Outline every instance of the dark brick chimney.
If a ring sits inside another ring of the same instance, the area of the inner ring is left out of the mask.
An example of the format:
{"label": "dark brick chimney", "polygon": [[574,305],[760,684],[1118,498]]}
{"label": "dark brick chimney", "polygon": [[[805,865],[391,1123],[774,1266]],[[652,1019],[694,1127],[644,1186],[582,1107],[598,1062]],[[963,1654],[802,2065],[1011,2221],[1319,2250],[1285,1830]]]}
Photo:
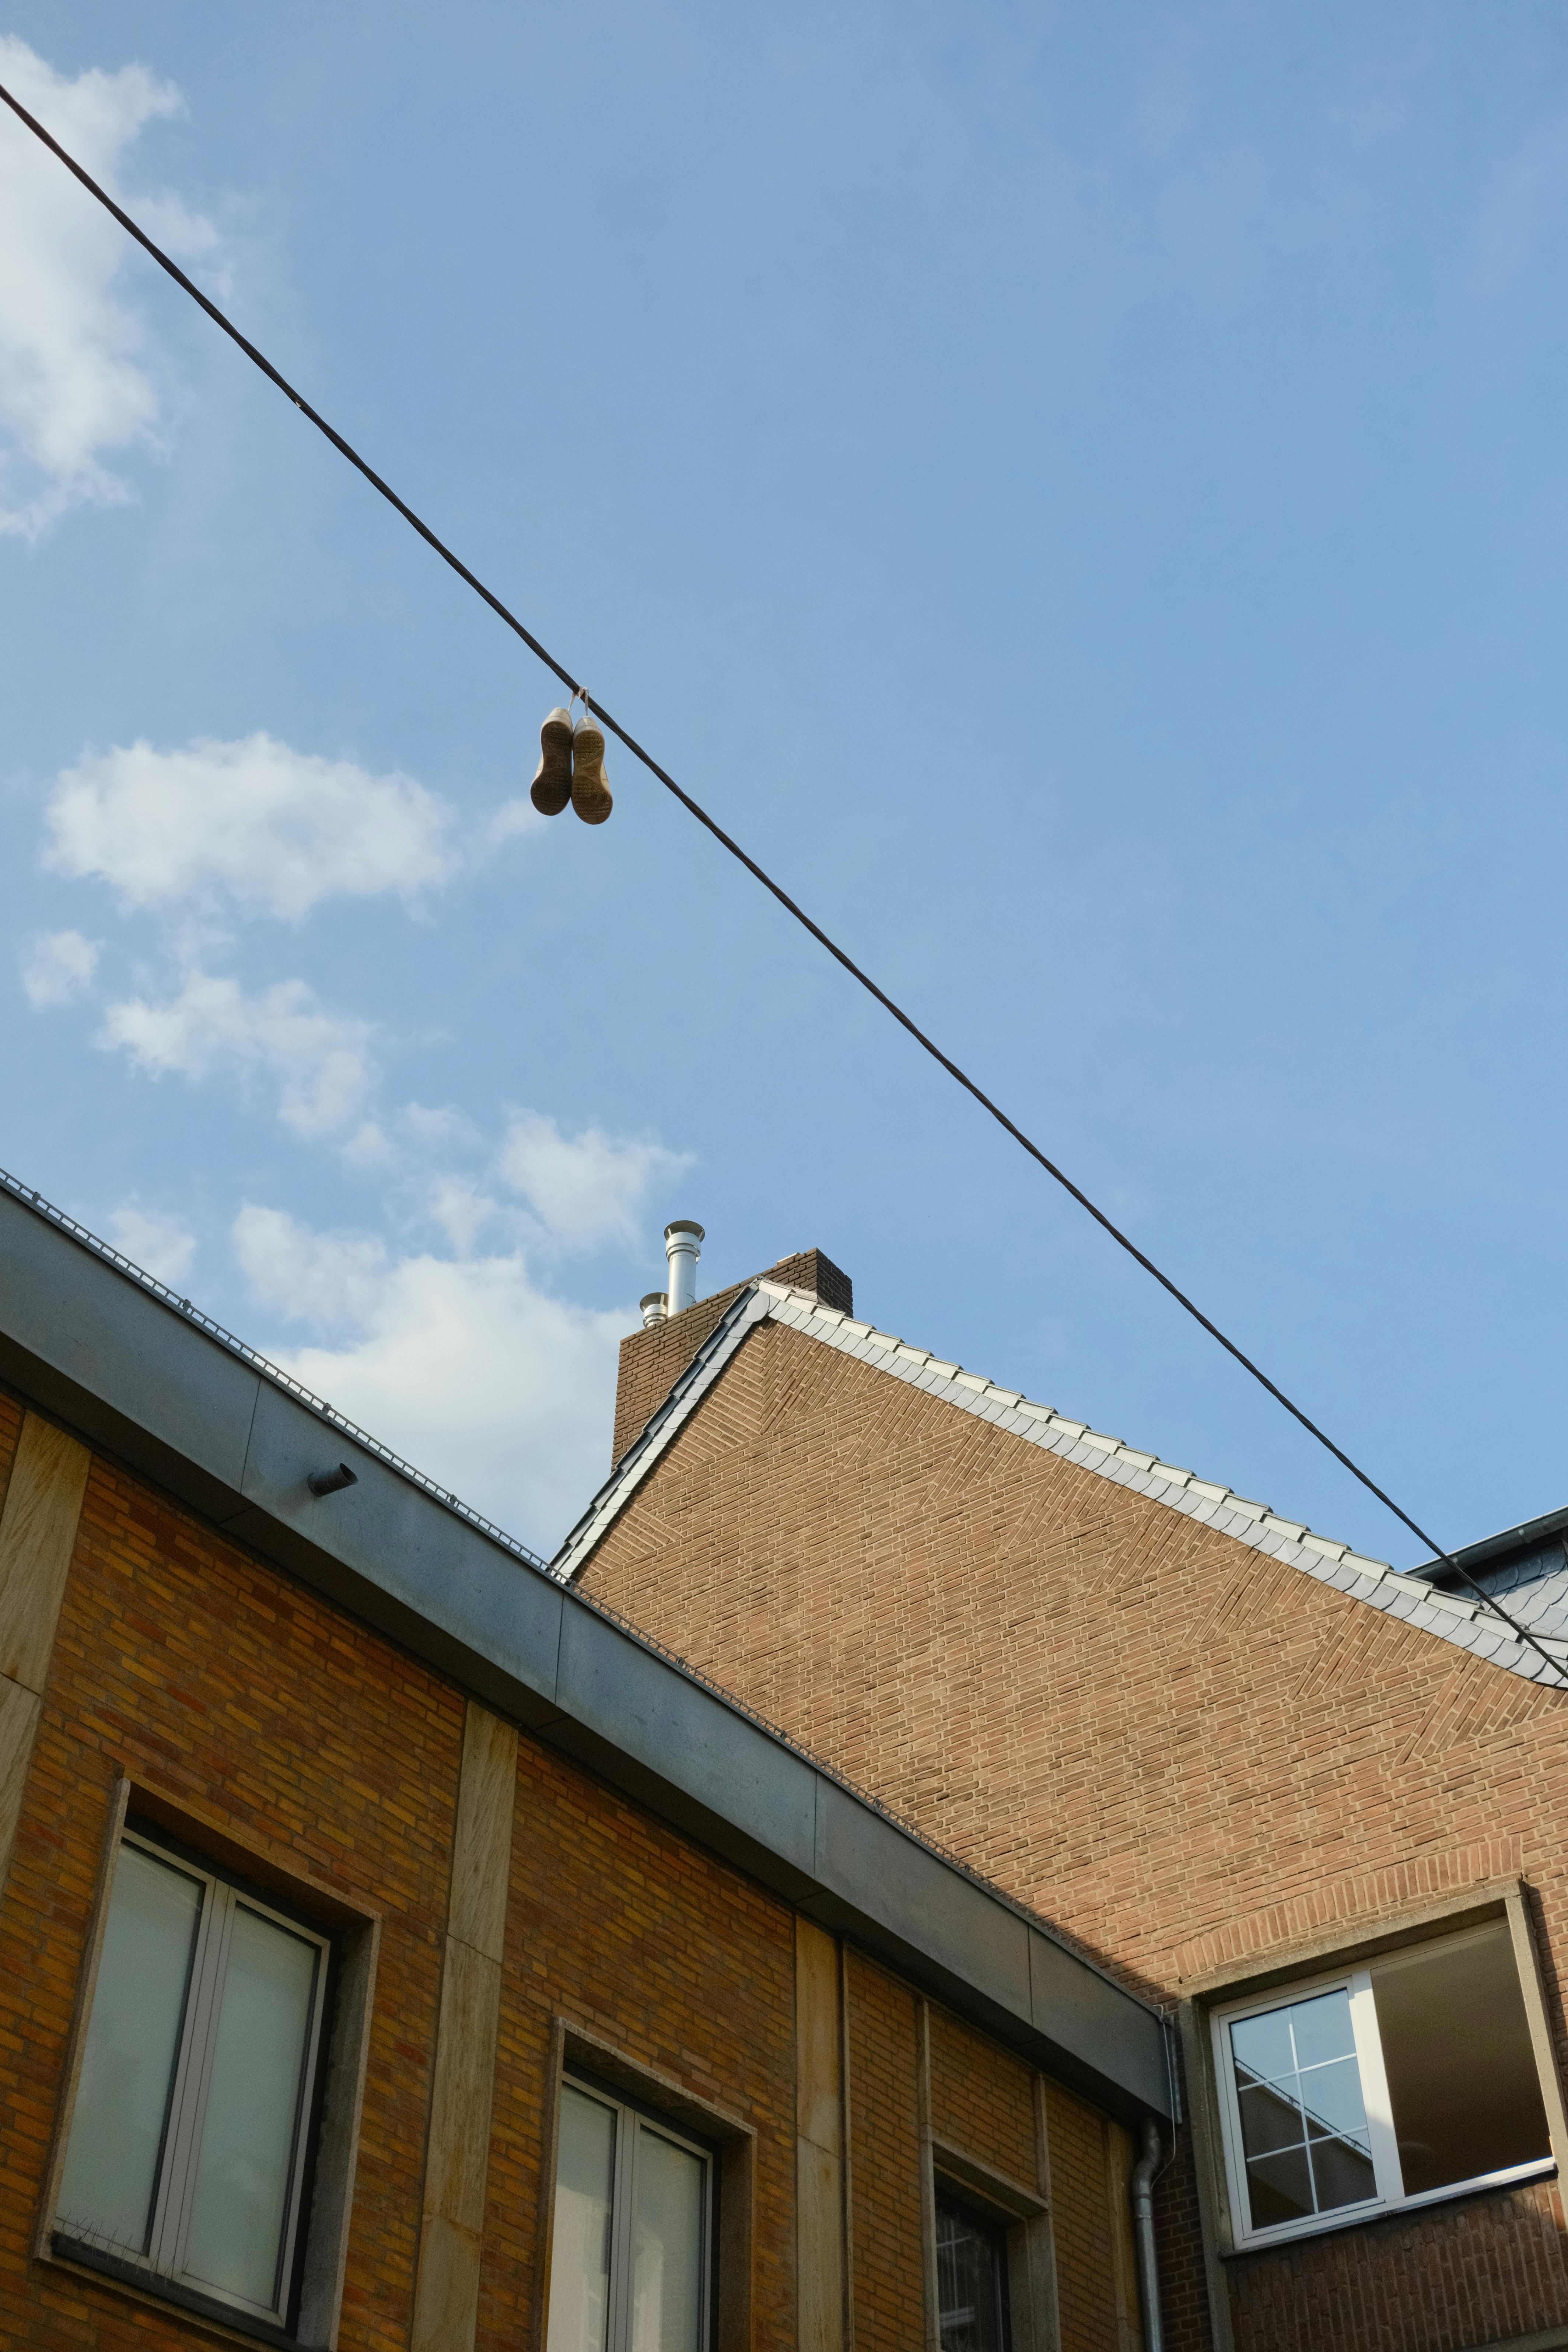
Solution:
{"label": "dark brick chimney", "polygon": [[[697,1303],[673,1318],[631,1334],[621,1342],[612,1457],[618,1463],[746,1284],[739,1283]],[[853,1314],[852,1279],[818,1250],[812,1249],[786,1256],[766,1270],[764,1278],[815,1294],[824,1305]]]}

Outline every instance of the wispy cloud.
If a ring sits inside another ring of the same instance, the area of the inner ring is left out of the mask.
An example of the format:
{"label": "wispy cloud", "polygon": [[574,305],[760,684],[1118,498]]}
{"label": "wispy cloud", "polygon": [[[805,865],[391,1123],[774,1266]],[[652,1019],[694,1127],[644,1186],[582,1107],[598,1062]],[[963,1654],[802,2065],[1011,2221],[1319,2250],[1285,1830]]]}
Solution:
{"label": "wispy cloud", "polygon": [[23,941],[18,956],[24,991],[34,1010],[52,1009],[75,1001],[89,991],[95,976],[100,950],[100,944],[71,929],[33,936]]}
{"label": "wispy cloud", "polygon": [[371,1023],[322,1006],[306,982],[292,979],[251,994],[233,977],[196,970],[187,973],[174,993],[159,1002],[137,996],[107,1007],[98,1042],[108,1049],[124,1051],[137,1068],[156,1078],[174,1074],[196,1083],[217,1074],[237,1079],[243,1087],[263,1081],[274,1088],[278,1114],[284,1125],[304,1139],[318,1140],[342,1138],[363,1118],[376,1080]]}
{"label": "wispy cloud", "polygon": [[[123,502],[132,493],[108,461],[135,448],[158,449],[171,416],[168,373],[137,310],[120,289],[122,273],[142,265],[121,230],[7,110],[0,119],[0,532],[35,541],[75,506]],[[182,110],[181,93],[138,64],[65,79],[15,36],[0,36],[0,77],[93,175],[116,189],[123,155],[147,124]],[[141,198],[137,208],[183,259],[211,259],[218,245],[215,228],[173,198]]]}
{"label": "wispy cloud", "polygon": [[[307,981],[295,975],[258,987],[212,966],[236,948],[236,927],[248,921],[300,923],[329,900],[392,898],[416,914],[429,897],[542,820],[519,820],[511,803],[465,826],[452,804],[404,772],[375,773],[354,760],[302,752],[261,730],[234,741],[207,739],[164,750],[144,740],[86,754],[58,776],[45,803],[43,860],[47,871],[112,890],[124,914],[152,917],[163,964],[163,982],[107,1003],[96,1041],[151,1076],[236,1080],[253,1096],[265,1081],[283,1123],[302,1138],[333,1139],[363,1171],[389,1171],[407,1155],[416,1129],[388,1133],[374,1109],[379,1082],[373,1022],[322,1004]],[[568,1145],[548,1120],[531,1127],[520,1113],[500,1179],[537,1207],[539,1231],[563,1235],[569,1221],[585,1247],[621,1211],[626,1168],[636,1164],[644,1181],[660,1167],[658,1146],[615,1147],[594,1130]],[[27,940],[19,955],[24,991],[36,1011],[69,1003],[96,989],[103,944],[65,929]],[[462,1185],[449,1185],[454,1216]]]}
{"label": "wispy cloud", "polygon": [[530,1109],[510,1114],[495,1164],[501,1181],[525,1202],[543,1233],[558,1246],[570,1252],[636,1244],[647,1192],[655,1182],[670,1182],[691,1164],[690,1155],[672,1151],[655,1140],[615,1137],[593,1125],[574,1138],[563,1134],[554,1118]]}
{"label": "wispy cloud", "polygon": [[195,1257],[196,1239],[177,1217],[159,1210],[146,1208],[134,1197],[120,1205],[108,1218],[108,1236],[119,1249],[142,1269],[168,1284],[179,1284],[187,1274]]}
{"label": "wispy cloud", "polygon": [[372,1233],[316,1231],[277,1209],[249,1203],[232,1228],[236,1255],[258,1307],[322,1337],[277,1352],[286,1369],[458,1494],[540,1549],[552,1549],[601,1480],[607,1466],[618,1342],[632,1321],[629,1310],[601,1312],[551,1296],[536,1283],[521,1249],[443,1255],[425,1249],[400,1253]]}
{"label": "wispy cloud", "polygon": [[450,880],[459,866],[449,805],[406,774],[374,774],[355,761],[300,751],[262,731],[237,740],[200,740],[179,749],[159,750],[144,740],[86,756],[58,776],[47,805],[45,864],[62,876],[107,883],[128,908],[169,914],[179,908],[299,922],[325,899],[393,895],[410,904]]}

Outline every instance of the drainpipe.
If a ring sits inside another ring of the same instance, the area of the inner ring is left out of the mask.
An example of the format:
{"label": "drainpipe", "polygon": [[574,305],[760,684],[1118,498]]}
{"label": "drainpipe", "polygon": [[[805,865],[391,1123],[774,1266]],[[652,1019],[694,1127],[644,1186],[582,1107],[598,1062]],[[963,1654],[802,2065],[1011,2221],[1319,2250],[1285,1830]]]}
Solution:
{"label": "drainpipe", "polygon": [[1152,2117],[1145,2117],[1142,2135],[1142,2153],[1131,2174],[1131,2197],[1145,2352],[1164,2352],[1152,2215],[1152,2184],[1163,2153],[1158,2127]]}

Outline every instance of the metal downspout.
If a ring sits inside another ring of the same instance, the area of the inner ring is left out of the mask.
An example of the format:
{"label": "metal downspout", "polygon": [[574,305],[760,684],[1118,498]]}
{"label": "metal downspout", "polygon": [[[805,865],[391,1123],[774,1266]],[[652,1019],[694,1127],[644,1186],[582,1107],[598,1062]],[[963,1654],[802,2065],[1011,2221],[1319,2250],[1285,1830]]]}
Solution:
{"label": "metal downspout", "polygon": [[1159,2129],[1152,2117],[1145,2117],[1142,2133],[1142,2153],[1131,2174],[1131,2200],[1145,2352],[1164,2352],[1152,2213],[1152,2181],[1161,2163],[1163,2148]]}

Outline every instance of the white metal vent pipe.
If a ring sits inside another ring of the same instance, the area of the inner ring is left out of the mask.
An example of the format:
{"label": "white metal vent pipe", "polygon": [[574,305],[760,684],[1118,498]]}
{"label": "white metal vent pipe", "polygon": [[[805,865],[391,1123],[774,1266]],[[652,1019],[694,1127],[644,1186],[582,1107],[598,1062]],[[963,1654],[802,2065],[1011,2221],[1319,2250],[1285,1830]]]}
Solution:
{"label": "white metal vent pipe", "polygon": [[684,1219],[671,1223],[665,1228],[665,1244],[669,1272],[668,1312],[671,1318],[696,1303],[696,1269],[705,1230],[697,1223]]}
{"label": "white metal vent pipe", "polygon": [[668,1297],[665,1291],[655,1291],[644,1296],[639,1304],[644,1328],[651,1328],[666,1319],[668,1311]]}

